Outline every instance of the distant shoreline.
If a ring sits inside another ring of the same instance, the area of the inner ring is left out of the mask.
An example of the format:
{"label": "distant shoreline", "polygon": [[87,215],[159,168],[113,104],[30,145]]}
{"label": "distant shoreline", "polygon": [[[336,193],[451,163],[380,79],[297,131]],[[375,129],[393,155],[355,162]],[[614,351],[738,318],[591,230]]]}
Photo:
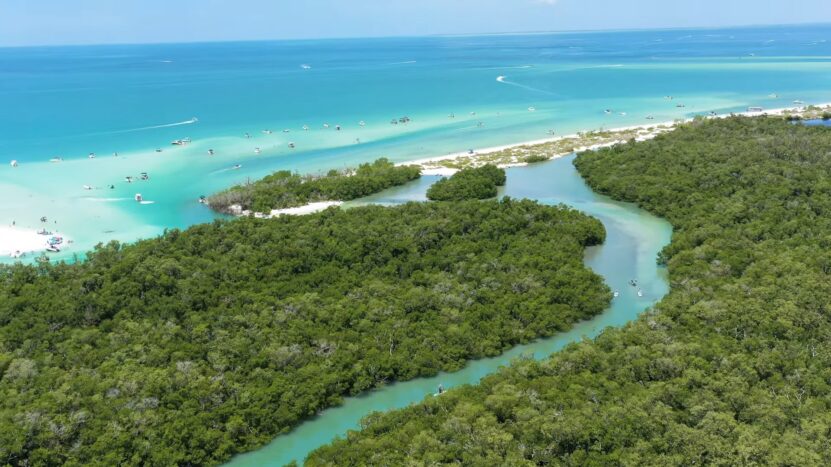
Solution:
{"label": "distant shoreline", "polygon": [[[396,165],[416,165],[422,167],[422,175],[434,175],[449,176],[456,173],[459,169],[448,167],[441,167],[439,163],[467,159],[473,166],[484,156],[507,150],[544,145],[569,140],[578,140],[585,139],[585,135],[595,132],[612,133],[620,133],[641,132],[636,139],[640,141],[651,139],[661,133],[670,131],[679,125],[693,121],[696,117],[675,120],[597,130],[589,130],[562,136],[557,136],[504,145],[493,146],[467,152],[457,152],[444,155],[418,159],[402,162]],[[818,110],[818,112],[831,111],[831,102],[818,104],[794,106],[758,111],[733,112],[714,116],[703,116],[707,118],[728,118],[732,116],[759,117],[763,116],[780,117],[791,115],[803,117],[807,112]],[[572,153],[612,146],[627,141],[623,139],[614,139],[600,144],[589,144],[575,147],[573,151],[567,151],[550,155],[549,159],[554,159],[568,155]],[[523,162],[511,162],[497,165],[504,168],[528,165]]]}

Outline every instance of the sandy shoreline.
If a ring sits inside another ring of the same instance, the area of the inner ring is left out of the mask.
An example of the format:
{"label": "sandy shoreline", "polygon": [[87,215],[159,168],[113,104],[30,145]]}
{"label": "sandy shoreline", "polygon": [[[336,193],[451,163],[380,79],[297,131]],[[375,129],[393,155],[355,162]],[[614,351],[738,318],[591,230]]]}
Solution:
{"label": "sandy shoreline", "polygon": [[[48,235],[41,235],[35,230],[9,226],[2,226],[0,229],[0,256],[5,257],[18,258],[28,254],[35,253],[46,252],[49,246],[48,240],[53,237],[63,237],[56,233]],[[58,247],[62,249],[62,244]]]}
{"label": "sandy shoreline", "polygon": [[[422,175],[431,175],[450,176],[457,172],[457,168],[441,167],[439,163],[444,162],[468,159],[475,165],[475,160],[494,153],[520,148],[556,143],[574,139],[584,139],[584,135],[591,132],[616,133],[639,132],[636,140],[643,141],[653,138],[659,134],[670,131],[680,124],[691,122],[695,118],[687,118],[673,121],[657,122],[652,122],[645,124],[597,130],[589,130],[562,136],[556,136],[504,145],[488,147],[468,152],[460,152],[403,162],[397,165],[417,165],[422,167]],[[731,116],[771,116],[802,115],[808,110],[808,106],[799,106],[771,109],[753,112],[749,111],[710,116],[705,118],[727,118]],[[572,153],[603,148],[625,142],[625,139],[616,139],[605,143],[573,147],[573,151],[551,154],[550,159],[566,156]],[[527,165],[525,162],[514,161],[498,165],[503,168]],[[823,110],[831,110],[831,103],[824,103],[809,106]]]}

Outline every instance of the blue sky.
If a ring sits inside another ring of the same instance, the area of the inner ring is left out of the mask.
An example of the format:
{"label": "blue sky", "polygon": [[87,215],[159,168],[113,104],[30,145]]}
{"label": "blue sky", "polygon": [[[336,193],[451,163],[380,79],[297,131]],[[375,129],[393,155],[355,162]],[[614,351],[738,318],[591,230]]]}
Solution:
{"label": "blue sky", "polygon": [[0,46],[60,44],[124,43],[199,41],[444,34],[490,32],[552,31],[591,29],[619,29],[831,22],[831,0],[100,0],[0,0]]}

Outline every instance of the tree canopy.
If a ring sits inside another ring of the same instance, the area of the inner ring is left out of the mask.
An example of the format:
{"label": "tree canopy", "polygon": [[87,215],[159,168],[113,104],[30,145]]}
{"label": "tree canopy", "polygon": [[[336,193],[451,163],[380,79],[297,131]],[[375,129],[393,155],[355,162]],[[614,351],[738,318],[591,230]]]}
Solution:
{"label": "tree canopy", "polygon": [[357,169],[341,171],[331,170],[325,176],[301,175],[287,171],[278,171],[252,183],[236,186],[208,197],[208,204],[214,209],[221,212],[231,212],[231,206],[238,206],[243,210],[267,213],[274,209],[280,209],[301,206],[312,202],[325,201],[345,201],[367,196],[391,187],[401,185],[420,177],[420,169],[415,166],[396,166],[384,157],[371,163],[361,164]]}
{"label": "tree canopy", "polygon": [[362,430],[311,454],[308,465],[382,465],[831,465],[831,314],[831,129],[790,124],[780,119],[732,118],[693,122],[647,142],[625,144],[579,155],[575,165],[594,189],[620,200],[631,201],[671,221],[675,228],[672,242],[659,257],[670,268],[671,292],[650,312],[623,328],[607,330],[594,340],[575,344],[541,362],[521,361],[475,386],[462,387],[403,410],[366,417]]}
{"label": "tree canopy", "polygon": [[427,198],[436,201],[454,201],[492,198],[497,196],[499,186],[504,186],[506,182],[505,170],[489,164],[480,167],[463,169],[449,178],[441,179],[430,187],[427,192]]}
{"label": "tree canopy", "polygon": [[166,232],[162,237],[129,245],[114,243],[96,248],[83,263],[1,266],[0,271],[0,465],[211,465],[228,459],[232,454],[257,447],[343,398],[389,382],[460,369],[469,359],[495,355],[515,345],[568,329],[574,322],[601,313],[612,296],[600,278],[582,265],[584,247],[601,243],[606,236],[601,222],[571,209],[508,199],[500,201],[410,204],[393,208],[330,209],[315,215],[264,220],[241,218]]}

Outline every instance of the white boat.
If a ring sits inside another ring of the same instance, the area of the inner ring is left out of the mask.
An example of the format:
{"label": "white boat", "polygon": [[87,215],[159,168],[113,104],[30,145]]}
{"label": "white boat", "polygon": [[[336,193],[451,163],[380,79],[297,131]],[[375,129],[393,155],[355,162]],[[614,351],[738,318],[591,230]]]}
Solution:
{"label": "white boat", "polygon": [[619,115],[621,116],[625,116],[628,114],[625,112],[620,112]]}
{"label": "white boat", "polygon": [[748,107],[747,110],[747,112],[755,113],[759,112],[763,112],[765,110],[761,107]]}
{"label": "white boat", "polygon": [[170,145],[182,146],[186,145],[192,142],[190,138],[183,138],[185,139],[180,139],[172,141]]}
{"label": "white boat", "polygon": [[310,129],[308,125],[303,125],[302,129],[305,131],[309,131],[309,129]]}
{"label": "white boat", "polygon": [[142,194],[138,193],[136,195],[135,193],[134,200],[138,202],[144,201],[143,200]]}
{"label": "white boat", "polygon": [[240,168],[243,166],[239,164],[236,165],[232,168],[235,170],[241,169]]}
{"label": "white boat", "polygon": [[95,159],[96,156],[95,153],[89,153],[88,158],[91,159]]}
{"label": "white boat", "polygon": [[654,116],[650,115],[649,115],[645,118],[648,120],[654,120]]}
{"label": "white boat", "polygon": [[803,105],[806,103],[800,100],[794,100],[793,103],[797,105]]}
{"label": "white boat", "polygon": [[61,157],[57,157],[50,159],[49,162],[54,163],[59,163],[63,161],[63,158]]}
{"label": "white boat", "polygon": [[639,289],[637,292],[638,297],[643,297],[643,293],[642,290]]}
{"label": "white boat", "polygon": [[268,129],[264,130],[262,130],[262,133],[268,135],[272,134],[272,131]]}
{"label": "white boat", "polygon": [[294,149],[296,147],[295,144],[296,143],[291,142],[287,144],[290,149]]}
{"label": "white boat", "polygon": [[92,186],[88,185],[83,185],[83,189],[86,190],[92,190],[93,188]]}
{"label": "white boat", "polygon": [[324,123],[323,126],[323,128],[327,129],[331,126],[327,123]]}
{"label": "white boat", "polygon": [[258,146],[257,149],[256,147],[254,151],[256,155],[261,153],[261,150]]}
{"label": "white boat", "polygon": [[10,166],[13,167],[18,167],[18,162],[17,160],[13,160],[10,162]]}
{"label": "white boat", "polygon": [[617,291],[615,291],[613,295],[614,295],[615,298],[619,297],[620,293]]}
{"label": "white boat", "polygon": [[679,108],[684,108],[686,107],[685,104],[681,103],[683,104],[677,104],[676,107]]}
{"label": "white boat", "polygon": [[528,111],[531,112],[535,112],[536,110],[536,108],[532,106],[528,108]]}
{"label": "white boat", "polygon": [[302,69],[306,70],[310,70],[312,67],[310,65],[306,64],[302,64],[301,67]]}
{"label": "white boat", "polygon": [[362,119],[359,123],[359,126],[364,127],[366,126],[366,124]]}
{"label": "white boat", "polygon": [[611,114],[612,114],[613,111],[611,109],[608,109],[604,110],[604,113],[608,115]]}
{"label": "white boat", "polygon": [[291,130],[289,129],[285,129],[284,128],[283,133],[290,133]]}

